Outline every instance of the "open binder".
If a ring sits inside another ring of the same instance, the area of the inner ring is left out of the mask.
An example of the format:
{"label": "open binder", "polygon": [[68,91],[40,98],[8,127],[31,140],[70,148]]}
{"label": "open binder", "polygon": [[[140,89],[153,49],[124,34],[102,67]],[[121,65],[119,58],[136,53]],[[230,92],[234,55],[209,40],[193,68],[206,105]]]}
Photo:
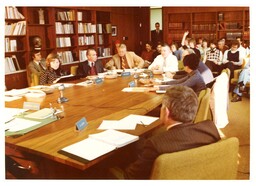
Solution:
{"label": "open binder", "polygon": [[90,134],[88,138],[85,139],[74,144],[68,146],[60,150],[59,153],[60,153],[79,160],[89,160],[89,161],[93,160],[118,148],[122,147],[138,140],[140,138],[137,136],[126,133],[110,129],[99,133],[94,134]]}

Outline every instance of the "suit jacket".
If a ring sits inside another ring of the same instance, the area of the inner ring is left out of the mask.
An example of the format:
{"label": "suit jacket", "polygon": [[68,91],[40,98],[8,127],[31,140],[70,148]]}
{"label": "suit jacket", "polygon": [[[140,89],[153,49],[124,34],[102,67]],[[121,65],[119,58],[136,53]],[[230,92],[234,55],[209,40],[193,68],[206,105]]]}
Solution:
{"label": "suit jacket", "polygon": [[[91,68],[89,64],[88,60],[87,60],[84,62],[79,63],[77,71],[77,75],[81,77],[88,77],[86,76],[90,75],[90,70]],[[102,62],[98,60],[95,63],[96,71],[97,73],[101,73],[104,72]]]}
{"label": "suit jacket", "polygon": [[28,68],[30,72],[31,73],[39,75],[44,71],[46,70],[46,66],[45,61],[43,58],[39,63],[39,65],[38,65],[33,61],[30,62],[28,66]]}
{"label": "suit jacket", "polygon": [[137,160],[125,169],[124,176],[127,179],[149,179],[151,172],[152,167],[155,160],[160,154],[175,152],[189,149],[198,147],[209,144],[214,143],[220,140],[220,137],[217,129],[215,125],[212,121],[208,120],[196,124],[190,123],[186,123],[174,126],[167,131],[165,131],[148,139],[145,143],[145,145],[141,153],[138,157]]}
{"label": "suit jacket", "polygon": [[[144,60],[139,56],[137,55],[133,52],[126,52],[125,56],[128,64],[129,68],[133,68],[135,67],[139,68],[143,68],[144,64]],[[119,55],[117,54],[115,54],[110,61],[106,63],[105,68],[108,69],[112,69],[116,68],[117,69],[121,69],[121,60]]]}
{"label": "suit jacket", "polygon": [[151,41],[153,44],[153,48],[157,48],[156,47],[158,43],[159,42],[163,42],[163,34],[162,30],[159,30],[159,33],[156,32],[156,30],[152,30],[151,33]]}

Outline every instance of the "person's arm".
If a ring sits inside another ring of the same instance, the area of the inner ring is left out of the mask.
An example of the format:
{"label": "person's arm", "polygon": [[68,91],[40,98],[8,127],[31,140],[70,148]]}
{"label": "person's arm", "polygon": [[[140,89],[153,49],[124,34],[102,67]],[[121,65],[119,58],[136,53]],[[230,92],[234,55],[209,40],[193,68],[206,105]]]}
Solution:
{"label": "person's arm", "polygon": [[112,56],[112,59],[105,64],[105,68],[109,70],[112,70],[113,69],[115,65],[114,64],[114,60]]}
{"label": "person's arm", "polygon": [[134,53],[133,52],[133,56],[134,64],[135,66],[133,67],[136,67],[140,69],[143,68],[144,64],[144,60],[139,56]]}
{"label": "person's arm", "polygon": [[127,167],[124,172],[124,178],[127,179],[149,179],[154,161],[158,157],[158,153],[154,147],[154,146],[150,140],[149,140],[145,143],[145,147],[144,147],[142,152],[139,156],[138,154],[138,159]]}
{"label": "person's arm", "polygon": [[28,66],[28,68],[31,74],[37,74],[39,77],[41,74],[41,72],[35,69],[33,62],[30,62]]}
{"label": "person's arm", "polygon": [[187,36],[189,33],[189,31],[185,31],[187,32],[184,32],[183,37],[181,42],[181,46],[184,46],[185,44],[185,40]]}
{"label": "person's arm", "polygon": [[83,78],[87,76],[87,73],[85,72],[83,63],[84,63],[86,62],[82,62],[80,63],[79,63],[77,71],[77,75]]}
{"label": "person's arm", "polygon": [[229,50],[227,50],[224,52],[223,61],[222,60],[223,64],[225,64],[229,62],[227,58],[227,54]]}

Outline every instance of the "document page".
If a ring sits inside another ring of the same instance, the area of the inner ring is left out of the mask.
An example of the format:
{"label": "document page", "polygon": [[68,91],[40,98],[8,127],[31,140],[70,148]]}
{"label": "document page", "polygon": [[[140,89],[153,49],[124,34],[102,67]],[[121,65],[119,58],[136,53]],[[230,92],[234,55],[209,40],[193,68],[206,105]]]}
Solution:
{"label": "document page", "polygon": [[105,142],[105,143],[113,145],[117,147],[122,147],[128,144],[138,140],[140,138],[137,136],[122,132],[110,129],[96,134],[93,134],[89,135],[89,138],[96,139],[100,141]]}
{"label": "document page", "polygon": [[116,147],[94,139],[88,138],[81,141],[66,147],[62,149],[62,150],[71,154],[73,154],[82,158],[90,161],[95,159],[109,152],[110,152],[117,148]]}
{"label": "document page", "polygon": [[19,118],[16,118],[6,124],[5,125],[5,131],[7,131],[7,130],[11,132],[14,132],[23,130],[29,128],[38,124],[39,124],[41,123],[37,121],[33,121]]}

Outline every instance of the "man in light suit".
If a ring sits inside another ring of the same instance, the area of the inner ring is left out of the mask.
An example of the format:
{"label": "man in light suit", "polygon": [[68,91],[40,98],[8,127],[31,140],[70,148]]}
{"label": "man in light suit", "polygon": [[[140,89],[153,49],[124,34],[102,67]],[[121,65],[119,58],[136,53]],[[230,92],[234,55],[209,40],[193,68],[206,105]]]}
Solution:
{"label": "man in light suit", "polygon": [[190,88],[185,86],[177,85],[178,86],[173,86],[168,89],[163,98],[162,105],[160,113],[160,119],[164,126],[165,130],[153,136],[146,140],[142,149],[139,149],[140,151],[135,161],[127,166],[124,170],[116,167],[111,170],[112,174],[120,179],[149,179],[154,162],[157,157],[162,154],[167,153],[176,152],[198,147],[209,144],[214,143],[220,140],[220,136],[217,129],[215,125],[212,121],[208,120],[204,121],[194,124],[193,121],[197,112],[198,106],[198,100],[197,96],[194,91]]}
{"label": "man in light suit", "polygon": [[88,59],[84,62],[79,63],[77,71],[77,75],[83,78],[88,76],[89,75],[98,75],[96,74],[104,72],[103,66],[101,61],[97,60],[97,54],[95,49],[91,48],[89,49],[88,49],[86,54],[87,58]]}
{"label": "man in light suit", "polygon": [[125,44],[121,44],[118,48],[118,53],[114,55],[110,61],[106,63],[105,68],[109,70],[118,69],[122,69],[143,68],[144,64],[144,60],[139,56],[134,53],[135,52],[127,51],[127,48]]}

